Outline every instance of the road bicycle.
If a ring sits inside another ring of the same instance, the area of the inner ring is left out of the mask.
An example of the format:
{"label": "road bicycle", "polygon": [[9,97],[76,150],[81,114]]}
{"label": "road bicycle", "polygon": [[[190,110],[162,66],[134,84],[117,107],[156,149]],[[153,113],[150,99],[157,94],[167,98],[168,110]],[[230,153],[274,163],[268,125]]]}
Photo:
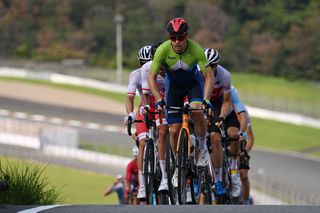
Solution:
{"label": "road bicycle", "polygon": [[161,180],[161,171],[159,162],[157,149],[158,147],[158,141],[157,130],[155,121],[150,118],[151,115],[159,114],[160,120],[160,124],[162,124],[162,119],[161,112],[152,112],[148,111],[144,116],[144,120],[129,120],[127,130],[129,136],[132,135],[131,131],[131,127],[132,123],[145,122],[148,130],[147,140],[144,148],[143,163],[143,174],[145,178],[146,194],[146,203],[154,205],[161,204],[168,204],[168,198],[167,193],[163,192],[159,193],[158,190]]}
{"label": "road bicycle", "polygon": [[[198,203],[199,197],[199,191],[197,195],[195,192],[195,183],[205,180],[198,177],[197,172],[196,162],[195,158],[191,154],[194,148],[191,146],[190,139],[190,130],[189,123],[190,117],[189,113],[192,111],[203,110],[202,108],[191,108],[189,104],[187,104],[183,107],[169,107],[170,110],[182,111],[182,127],[179,132],[176,150],[177,154],[177,160],[176,164],[178,171],[178,180],[177,195],[179,204],[186,204],[187,198],[186,189],[187,183],[190,184],[191,193],[192,199],[192,203]],[[206,172],[209,170],[198,170],[201,172]],[[210,193],[211,191],[211,184],[210,186]]]}

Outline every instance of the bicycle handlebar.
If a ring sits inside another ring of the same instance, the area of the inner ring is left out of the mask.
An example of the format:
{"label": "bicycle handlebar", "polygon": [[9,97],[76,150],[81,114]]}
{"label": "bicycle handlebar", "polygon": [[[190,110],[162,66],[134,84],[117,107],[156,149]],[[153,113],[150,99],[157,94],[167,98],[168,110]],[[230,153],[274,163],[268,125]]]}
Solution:
{"label": "bicycle handlebar", "polygon": [[143,122],[147,124],[147,128],[149,129],[151,125],[152,120],[151,119],[150,120],[148,115],[154,115],[159,114],[160,124],[162,124],[162,112],[152,112],[148,111],[146,115],[144,115],[144,120],[136,120],[128,119],[127,132],[129,136],[132,136],[131,127],[133,123],[139,123]]}

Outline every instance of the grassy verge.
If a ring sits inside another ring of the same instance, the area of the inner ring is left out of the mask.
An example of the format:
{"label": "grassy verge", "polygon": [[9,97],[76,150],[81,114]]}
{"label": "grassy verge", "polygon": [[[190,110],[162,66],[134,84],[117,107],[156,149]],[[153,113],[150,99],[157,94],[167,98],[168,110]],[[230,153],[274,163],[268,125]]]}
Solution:
{"label": "grassy verge", "polygon": [[129,146],[125,148],[122,146],[101,145],[97,145],[87,142],[81,142],[79,146],[80,149],[82,149],[99,152],[109,154],[116,155],[120,155],[122,156],[131,158],[131,152],[132,148]]}
{"label": "grassy verge", "polygon": [[[307,149],[319,147],[320,145],[319,143],[320,133],[319,129],[312,128],[301,126],[294,125],[268,120],[259,119],[255,118],[252,118],[252,122],[253,128],[255,135],[255,146],[263,147],[267,147],[271,148],[276,149],[301,152]],[[312,152],[309,153],[312,154]]]}
{"label": "grassy verge", "polygon": [[[64,167],[33,162],[33,163],[38,165],[42,167],[46,167],[44,174],[47,178],[50,183],[50,185],[57,189],[61,189],[62,204],[117,204],[117,197],[114,193],[107,197],[103,197],[103,192],[105,188],[111,186],[115,178],[111,176],[104,175],[86,171],[72,169]],[[23,163],[25,160],[14,158],[8,158],[0,157],[0,161],[4,164],[8,161],[9,162]]]}

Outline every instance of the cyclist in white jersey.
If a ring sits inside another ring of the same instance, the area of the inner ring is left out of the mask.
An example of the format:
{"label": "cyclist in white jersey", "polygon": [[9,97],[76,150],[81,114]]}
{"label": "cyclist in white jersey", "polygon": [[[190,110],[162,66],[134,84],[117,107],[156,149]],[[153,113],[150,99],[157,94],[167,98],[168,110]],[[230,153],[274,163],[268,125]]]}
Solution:
{"label": "cyclist in white jersey", "polygon": [[[127,116],[124,117],[124,122],[126,126],[129,118],[133,120],[136,118],[138,120],[143,119],[143,116],[138,109],[136,113],[137,116],[135,116],[134,109],[134,100],[137,90],[141,98],[142,94],[142,88],[141,71],[141,67],[131,72],[129,79],[127,95],[125,106],[126,106]],[[139,181],[139,188],[137,198],[140,199],[145,198],[145,181],[143,173],[143,159],[144,147],[147,137],[147,133],[148,131],[145,123],[136,123],[137,135],[139,142],[139,152],[137,158],[138,171]],[[138,58],[141,66],[147,62],[151,60],[151,46],[144,46],[139,50],[138,54]],[[142,106],[141,99],[140,101],[140,106]]]}
{"label": "cyclist in white jersey", "polygon": [[231,111],[231,76],[228,70],[218,64],[219,62],[219,54],[217,50],[209,48],[205,48],[204,51],[209,63],[208,65],[211,67],[215,75],[215,83],[213,92],[210,100],[212,105],[214,106],[214,114],[211,120],[211,124],[208,130],[210,134],[210,140],[213,147],[213,154],[211,155],[214,168],[215,186],[215,191],[217,196],[223,196],[226,192],[225,187],[222,183],[222,158],[223,158],[221,142],[221,133],[219,128],[224,125],[227,134],[231,140],[230,148],[231,158],[231,168],[230,166],[232,187],[231,195],[237,203],[240,196],[240,179],[238,167],[238,158],[240,147],[240,142],[237,138],[241,131],[239,131],[240,125],[235,112]]}
{"label": "cyclist in white jersey", "polygon": [[[158,133],[158,153],[159,161],[162,175],[162,179],[158,191],[168,190],[168,184],[165,161],[165,147],[166,137],[168,133],[168,127],[166,119],[164,114],[162,114],[162,120],[161,125],[159,119],[159,115],[156,115],[156,122]],[[156,101],[154,97],[151,93],[148,83],[148,75],[151,65],[152,61],[146,63],[141,67],[142,89],[142,105],[140,109],[140,113],[146,113],[145,109],[152,110],[150,111],[155,111],[155,105]],[[156,81],[162,97],[164,100],[165,86],[164,72],[162,69],[157,77]],[[152,45],[152,52],[154,53],[158,45]]]}
{"label": "cyclist in white jersey", "polygon": [[245,132],[242,136],[243,139],[247,141],[245,145],[244,150],[240,155],[240,162],[239,169],[241,181],[241,185],[242,203],[245,204],[252,204],[251,198],[250,195],[250,184],[248,174],[248,170],[250,169],[249,164],[250,157],[248,154],[251,150],[253,146],[254,142],[254,135],[251,123],[251,120],[248,111],[246,107],[243,103],[240,102],[237,92],[236,88],[232,87],[231,88],[231,94],[232,104],[233,108],[238,115],[238,118],[240,122],[240,131]]}

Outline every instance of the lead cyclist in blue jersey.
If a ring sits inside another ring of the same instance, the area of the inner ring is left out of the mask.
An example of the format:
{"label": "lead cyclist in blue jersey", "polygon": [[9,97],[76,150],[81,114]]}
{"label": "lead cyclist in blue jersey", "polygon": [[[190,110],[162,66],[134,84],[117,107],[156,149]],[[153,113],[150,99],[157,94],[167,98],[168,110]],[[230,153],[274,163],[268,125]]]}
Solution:
{"label": "lead cyclist in blue jersey", "polygon": [[[153,59],[148,78],[149,87],[157,102],[155,107],[159,110],[165,110],[167,121],[170,126],[170,142],[175,148],[179,131],[181,127],[182,120],[182,116],[181,112],[175,111],[170,109],[171,106],[179,107],[183,107],[184,101],[186,95],[192,108],[210,107],[210,99],[214,83],[214,76],[210,69],[206,66],[208,62],[201,46],[195,42],[187,38],[189,27],[187,21],[181,18],[173,18],[167,25],[166,29],[169,35],[169,40],[161,44],[158,48]],[[206,136],[207,128],[203,111],[193,111],[192,118],[195,124],[195,132],[199,142],[200,154],[197,164],[199,166],[204,166],[208,165],[208,152],[206,144]],[[165,86],[165,100],[161,99],[160,93],[156,83],[156,78],[161,66],[165,69],[166,73]],[[177,169],[172,180],[174,186],[177,186]],[[206,78],[205,83],[200,71],[197,67],[198,64],[201,70],[205,74]]]}

